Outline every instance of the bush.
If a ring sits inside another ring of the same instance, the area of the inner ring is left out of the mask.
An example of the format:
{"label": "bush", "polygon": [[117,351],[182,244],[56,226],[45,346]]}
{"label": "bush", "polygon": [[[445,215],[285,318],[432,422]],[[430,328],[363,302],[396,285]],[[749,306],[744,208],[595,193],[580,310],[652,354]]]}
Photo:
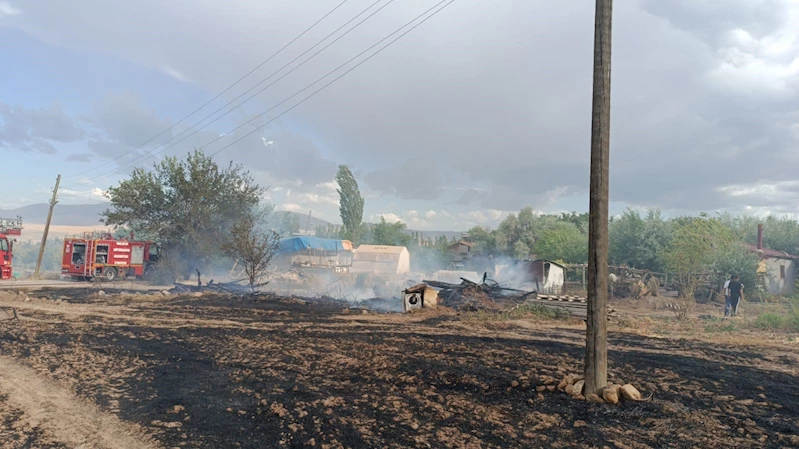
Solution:
{"label": "bush", "polygon": [[770,312],[766,312],[759,315],[755,322],[755,326],[761,329],[768,330],[772,330],[770,331],[781,329],[787,324],[787,317],[783,315],[775,313]]}

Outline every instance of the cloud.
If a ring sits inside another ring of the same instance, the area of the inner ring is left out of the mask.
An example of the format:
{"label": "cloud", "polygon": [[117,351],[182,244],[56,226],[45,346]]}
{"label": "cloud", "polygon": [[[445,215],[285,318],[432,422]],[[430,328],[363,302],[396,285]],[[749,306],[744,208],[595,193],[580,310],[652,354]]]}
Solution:
{"label": "cloud", "polygon": [[106,191],[97,187],[93,187],[85,190],[80,190],[65,188],[59,189],[58,193],[59,197],[66,199],[72,199],[87,200],[105,202],[109,201],[106,196]]}
{"label": "cloud", "polygon": [[182,82],[190,82],[190,79],[185,76],[180,72],[172,68],[168,67],[164,67],[163,66],[162,71],[168,75]]}
{"label": "cloud", "polygon": [[16,8],[12,5],[5,1],[0,1],[0,20],[4,17],[11,16],[15,16],[21,14],[22,12],[20,9]]}
{"label": "cloud", "polygon": [[72,143],[84,137],[84,130],[65,112],[60,104],[54,102],[49,108],[34,109],[0,102],[0,147],[25,152],[36,152],[46,154],[54,154],[58,152],[52,142],[59,143]]}
{"label": "cloud", "polygon": [[289,203],[285,203],[276,207],[275,209],[279,211],[301,212],[305,210],[304,208],[297,204]]}
{"label": "cloud", "polygon": [[[298,180],[309,195],[317,184],[331,181],[338,163],[346,163],[363,173],[365,196],[379,203],[371,212],[435,208],[450,201],[453,215],[466,224],[491,219],[484,210],[516,210],[528,204],[543,210],[568,197],[584,196],[588,188],[594,7],[589,3],[567,6],[560,3],[510,0],[501,3],[457,2],[395,44],[267,128],[222,152],[280,181]],[[766,178],[775,183],[791,181],[798,158],[799,94],[799,5],[793,0],[745,1],[637,0],[619,3],[614,9],[613,90],[611,128],[611,201],[691,211],[738,207],[742,199],[721,188],[733,183],[747,186]],[[247,0],[230,0],[225,7],[226,20],[220,21],[217,1],[199,0],[189,9],[153,0],[119,3],[90,1],[31,3],[15,23],[25,31],[51,44],[117,56],[156,70],[179,67],[180,76],[214,93],[225,88],[331,8],[333,2],[298,0],[279,10],[267,10]],[[397,2],[253,101],[249,113],[273,106],[383,37],[425,8],[418,2]],[[120,116],[100,126],[108,135],[91,149],[111,155],[141,143],[143,125],[170,123],[141,106],[121,114],[135,118],[128,125]],[[351,2],[231,93],[237,96],[354,15],[365,5]],[[771,202],[768,192],[756,192],[746,199],[754,206]],[[261,125],[293,103],[288,102],[252,126]],[[229,135],[210,148],[215,151],[236,138]],[[240,124],[247,115],[242,111],[233,121]],[[131,100],[114,102],[122,111]],[[276,143],[264,148],[262,136]],[[220,127],[212,137],[229,130]]]}

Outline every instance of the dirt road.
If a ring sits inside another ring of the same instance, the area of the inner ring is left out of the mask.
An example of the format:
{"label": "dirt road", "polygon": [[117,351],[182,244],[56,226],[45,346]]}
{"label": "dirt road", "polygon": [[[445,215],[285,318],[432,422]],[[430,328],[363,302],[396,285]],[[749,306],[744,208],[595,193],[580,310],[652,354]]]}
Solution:
{"label": "dirt road", "polygon": [[[62,298],[68,293],[43,291],[30,296],[0,297],[0,307],[16,307],[20,319],[0,321],[0,364],[14,366],[0,380],[0,445],[3,449],[81,447],[142,447],[142,432],[164,447],[233,448],[312,447],[583,448],[705,448],[792,447],[799,445],[799,357],[795,348],[761,347],[744,344],[715,345],[694,341],[645,337],[627,332],[612,332],[610,359],[611,381],[633,381],[652,401],[608,406],[572,400],[558,391],[539,390],[545,377],[581,370],[584,332],[581,323],[473,322],[454,313],[431,315],[385,315],[353,313],[333,304],[316,304],[288,298],[268,298],[116,296]],[[29,387],[17,387],[20,378],[35,379]]]}
{"label": "dirt road", "polygon": [[[28,429],[28,435],[19,435],[27,440],[32,433],[38,433],[43,440],[49,440],[49,444],[62,445],[69,448],[88,449],[154,449],[158,447],[138,426],[121,422],[116,416],[102,411],[94,404],[78,397],[70,391],[50,380],[40,377],[36,371],[21,365],[9,357],[0,356],[0,396],[5,407],[15,411],[18,417],[13,427],[17,429]],[[7,432],[0,429],[0,434],[3,447],[7,447],[14,438],[12,434],[2,435]]]}

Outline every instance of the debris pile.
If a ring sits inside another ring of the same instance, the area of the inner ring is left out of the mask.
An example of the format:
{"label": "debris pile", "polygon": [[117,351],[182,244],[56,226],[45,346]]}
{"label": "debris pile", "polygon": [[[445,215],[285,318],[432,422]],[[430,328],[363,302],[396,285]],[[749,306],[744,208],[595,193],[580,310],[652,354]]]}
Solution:
{"label": "debris pile", "polygon": [[[571,316],[585,319],[587,314],[587,304],[586,299],[578,296],[540,294],[535,291],[525,291],[501,286],[495,281],[487,279],[485,274],[481,283],[477,283],[461,277],[462,282],[458,284],[425,280],[423,284],[439,290],[439,304],[461,311],[496,310],[504,310],[531,303],[540,304],[549,308],[568,311]],[[614,308],[608,306],[608,317],[618,316]]]}
{"label": "debris pile", "polygon": [[541,392],[545,390],[553,391],[556,389],[565,393],[575,399],[596,403],[618,404],[622,400],[633,401],[637,402],[644,401],[648,401],[651,397],[644,399],[641,394],[633,385],[629,383],[622,385],[612,383],[600,389],[598,393],[594,393],[584,394],[584,376],[580,375],[568,374],[562,378],[559,382],[555,378],[549,377],[542,379],[544,384],[537,387],[537,391]]}
{"label": "debris pile", "polygon": [[423,283],[438,290],[439,304],[461,311],[497,310],[523,302],[527,299],[536,297],[536,292],[524,292],[520,290],[502,287],[493,280],[487,280],[484,275],[482,282],[477,283],[461,277],[461,284],[455,284],[437,281],[424,280]]}
{"label": "debris pile", "polygon": [[[253,292],[253,290],[250,286],[241,284],[237,281],[222,283],[215,283],[212,279],[205,285],[196,285],[198,286],[177,283],[167,292],[175,294],[188,293],[196,293],[211,292],[237,294],[242,294],[257,295],[261,293],[257,292]],[[262,287],[268,284],[268,282],[254,286],[257,288]]]}

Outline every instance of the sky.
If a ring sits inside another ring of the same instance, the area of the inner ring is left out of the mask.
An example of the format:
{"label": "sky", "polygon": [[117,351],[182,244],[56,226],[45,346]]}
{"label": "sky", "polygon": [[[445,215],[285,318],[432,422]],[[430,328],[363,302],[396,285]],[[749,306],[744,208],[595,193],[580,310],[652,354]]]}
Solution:
{"label": "sky", "polygon": [[[417,230],[464,230],[474,226],[491,226],[527,205],[542,213],[588,210],[594,1],[456,0],[412,30],[408,22],[436,5],[440,0],[274,0],[269,2],[192,0],[80,0],[0,0],[0,154],[8,163],[1,209],[48,201],[57,174],[63,174],[59,197],[62,205],[104,202],[102,191],[122,180],[134,166],[150,167],[158,159],[200,148],[221,163],[243,163],[268,190],[267,199],[280,209],[312,214],[339,223],[335,177],[338,164],[347,164],[355,173],[365,200],[365,221],[400,220]],[[721,211],[750,214],[799,215],[799,19],[799,0],[631,0],[614,3],[610,180],[611,212],[656,207],[671,215]]]}

